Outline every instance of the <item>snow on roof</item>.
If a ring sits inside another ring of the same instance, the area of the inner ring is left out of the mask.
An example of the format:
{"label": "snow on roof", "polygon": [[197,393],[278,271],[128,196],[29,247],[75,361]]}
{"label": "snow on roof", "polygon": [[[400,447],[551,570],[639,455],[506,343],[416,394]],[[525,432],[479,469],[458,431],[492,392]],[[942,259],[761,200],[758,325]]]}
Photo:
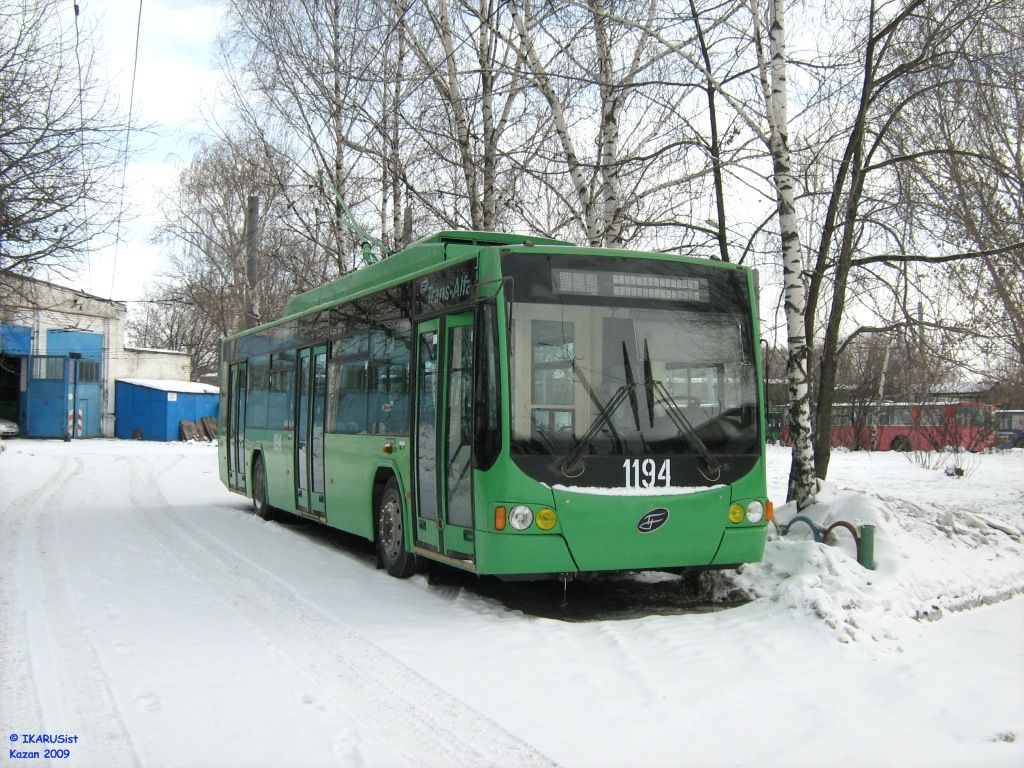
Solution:
{"label": "snow on roof", "polygon": [[133,352],[154,353],[180,355],[188,356],[188,352],[161,348],[150,348],[144,347],[126,346],[124,350]]}
{"label": "snow on roof", "polygon": [[213,394],[219,394],[219,387],[197,382],[173,380],[161,380],[145,379],[125,378],[117,380],[125,383],[164,391],[184,393]]}
{"label": "snow on roof", "polygon": [[991,388],[991,384],[981,381],[975,381],[963,380],[961,381],[950,381],[931,387],[930,392],[933,394],[973,394],[986,392]]}

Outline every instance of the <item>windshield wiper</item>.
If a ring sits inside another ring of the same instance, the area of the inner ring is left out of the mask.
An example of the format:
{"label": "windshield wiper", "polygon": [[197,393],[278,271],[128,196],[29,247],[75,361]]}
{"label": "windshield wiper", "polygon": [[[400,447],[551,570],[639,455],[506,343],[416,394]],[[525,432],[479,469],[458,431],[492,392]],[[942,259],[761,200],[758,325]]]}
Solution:
{"label": "windshield wiper", "polygon": [[606,423],[610,424],[611,416],[626,398],[628,389],[627,385],[621,385],[614,393],[606,405],[599,407],[599,413],[587,431],[577,443],[561,465],[560,470],[565,477],[577,477],[582,474],[584,468],[580,459],[586,447]]}
{"label": "windshield wiper", "polygon": [[638,399],[636,393],[636,384],[629,358],[625,341],[623,339],[622,344],[623,361],[625,373],[627,392],[631,407],[637,432],[640,433],[641,429],[638,405]]}
{"label": "windshield wiper", "polygon": [[[578,367],[574,356],[570,356],[569,359],[574,375],[580,382],[583,386],[589,398],[599,413],[605,409],[584,374],[583,369]],[[611,435],[617,450],[623,450],[624,443],[613,422],[608,421],[607,426]]]}
{"label": "windshield wiper", "polygon": [[654,413],[655,395],[660,396],[667,414],[680,433],[686,436],[701,454],[708,473],[698,467],[702,476],[710,482],[717,482],[721,475],[721,464],[709,450],[663,383],[653,378],[648,344],[645,338],[644,343],[644,386],[646,395],[648,416],[652,428],[654,423]]}
{"label": "windshield wiper", "polygon": [[[721,474],[721,464],[709,450],[663,383],[653,378],[648,342],[644,339],[644,387],[646,398],[647,414],[650,425],[654,427],[654,404],[660,401],[665,407],[666,413],[677,429],[700,453],[707,472],[698,466],[701,475],[710,482],[717,482]],[[560,466],[560,470],[565,477],[577,477],[582,474],[584,468],[580,460],[588,444],[606,424],[614,431],[611,418],[624,400],[629,399],[638,434],[641,430],[637,392],[638,385],[633,374],[626,345],[623,340],[622,347],[626,383],[618,387],[606,404],[601,405],[591,391],[591,397],[598,409],[598,415],[583,436],[577,443]]]}
{"label": "windshield wiper", "polygon": [[567,477],[577,477],[582,474],[584,468],[580,460],[584,451],[589,443],[606,424],[617,437],[611,417],[628,396],[638,432],[640,428],[638,405],[635,389],[637,385],[633,376],[625,342],[622,345],[626,383],[617,388],[607,403],[602,406],[591,391],[591,396],[598,408],[598,415],[586,432],[560,466],[561,473]]}

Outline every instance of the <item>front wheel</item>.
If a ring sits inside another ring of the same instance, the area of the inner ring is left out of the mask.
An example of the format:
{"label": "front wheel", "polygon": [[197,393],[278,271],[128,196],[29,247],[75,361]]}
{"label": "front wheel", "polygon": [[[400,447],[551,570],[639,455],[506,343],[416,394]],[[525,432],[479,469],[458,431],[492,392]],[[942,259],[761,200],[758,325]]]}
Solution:
{"label": "front wheel", "polygon": [[252,480],[252,487],[254,511],[257,516],[265,520],[273,520],[275,516],[275,509],[268,503],[267,483],[266,472],[262,455],[257,455],[253,465]]}
{"label": "front wheel", "polygon": [[416,571],[416,557],[405,549],[404,536],[403,506],[397,483],[394,478],[390,478],[379,498],[375,516],[375,534],[377,552],[381,562],[389,574],[398,578],[407,578]]}

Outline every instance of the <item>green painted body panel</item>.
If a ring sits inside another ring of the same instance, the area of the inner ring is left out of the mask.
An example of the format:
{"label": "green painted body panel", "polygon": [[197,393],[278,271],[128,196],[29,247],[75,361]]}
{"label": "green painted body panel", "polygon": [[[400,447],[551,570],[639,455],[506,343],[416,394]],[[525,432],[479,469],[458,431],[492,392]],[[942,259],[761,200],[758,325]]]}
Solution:
{"label": "green painted body panel", "polygon": [[[648,569],[670,567],[682,564],[708,564],[714,557],[726,526],[730,494],[727,486],[698,493],[675,496],[601,496],[555,490],[556,510],[574,558],[582,571],[612,569]],[[638,522],[646,513],[660,508],[670,511],[666,522],[656,530],[646,533],[638,531]]]}
{"label": "green painted body panel", "polygon": [[[379,469],[388,469],[399,478],[399,491],[406,491],[409,463],[408,438],[377,435],[345,435],[327,434],[325,438],[325,478],[327,501],[327,524],[368,539],[373,539],[373,483]],[[384,446],[390,442],[394,449],[391,454],[384,454]]]}
{"label": "green painted body panel", "polygon": [[735,565],[743,563],[760,561],[763,555],[766,538],[766,526],[762,524],[757,526],[741,527],[735,527],[725,531],[720,547],[711,564],[716,565]]}
{"label": "green painted body panel", "polygon": [[250,429],[246,431],[246,448],[249,471],[247,475],[247,495],[252,496],[252,468],[256,452],[262,455],[267,475],[267,483],[268,501],[272,506],[289,511],[295,511],[294,462],[294,444],[292,432],[286,431],[262,430]]}
{"label": "green painted body panel", "polygon": [[550,533],[541,534],[535,533],[530,534],[514,532],[503,534],[477,531],[476,536],[477,572],[495,575],[514,575],[575,573],[577,568],[561,535]]}
{"label": "green painted body panel", "polygon": [[[541,545],[532,540],[547,538],[560,540],[572,565],[561,572],[648,569],[760,561],[766,535],[766,522],[731,524],[726,514],[732,501],[746,502],[755,499],[764,501],[764,460],[760,460],[752,471],[732,485],[695,493],[675,495],[597,495],[550,487],[528,477],[506,456],[487,472],[476,472],[474,489],[477,512],[477,572],[483,574],[512,574],[557,572],[532,570],[528,558],[535,552],[550,556],[560,548],[552,544]],[[534,525],[522,532],[510,529],[495,531],[493,509],[500,504],[508,508],[515,504],[527,504],[535,513],[544,506],[554,509],[559,519],[554,529],[542,533]],[[718,557],[724,542],[740,541],[728,537],[733,533],[751,531],[744,539],[744,551],[757,556],[725,561]],[[636,526],[643,515],[656,508],[669,509],[669,519],[660,529],[649,533],[640,533]],[[495,540],[528,539],[530,544],[503,544]],[[491,535],[486,546],[482,546],[484,532]],[[505,562],[505,557],[514,557],[514,562]]]}

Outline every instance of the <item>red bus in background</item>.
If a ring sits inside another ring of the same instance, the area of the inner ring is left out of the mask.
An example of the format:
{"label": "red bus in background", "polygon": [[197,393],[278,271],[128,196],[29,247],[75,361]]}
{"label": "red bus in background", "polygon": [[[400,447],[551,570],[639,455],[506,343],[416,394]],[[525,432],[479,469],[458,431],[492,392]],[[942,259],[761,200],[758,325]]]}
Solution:
{"label": "red bus in background", "polygon": [[[854,450],[937,451],[952,447],[975,452],[994,447],[996,440],[994,406],[971,401],[954,401],[950,402],[862,404],[838,404],[833,407],[831,446]],[[782,429],[782,442],[787,445],[791,444],[788,425]]]}
{"label": "red bus in background", "polygon": [[833,412],[832,446],[869,450],[921,451],[941,450],[951,447],[980,452],[995,445],[994,406],[970,401],[950,402],[866,404],[862,406],[836,405]]}

